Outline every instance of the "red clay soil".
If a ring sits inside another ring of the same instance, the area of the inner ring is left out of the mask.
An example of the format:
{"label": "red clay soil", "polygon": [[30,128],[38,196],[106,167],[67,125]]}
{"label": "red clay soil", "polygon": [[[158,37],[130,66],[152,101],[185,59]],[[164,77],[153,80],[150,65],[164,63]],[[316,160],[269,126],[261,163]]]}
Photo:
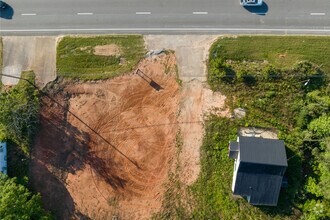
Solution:
{"label": "red clay soil", "polygon": [[176,79],[175,68],[175,56],[171,54],[143,60],[139,65],[140,72],[104,81],[88,82],[61,82],[53,85],[48,91],[55,100],[69,109],[72,114],[62,108],[45,96],[42,101],[40,132],[36,139],[32,154],[31,173],[31,182],[36,191],[41,193],[46,208],[53,211],[59,219],[110,219],[114,216],[124,219],[143,219],[150,218],[152,214],[160,210],[164,191],[163,185],[167,179],[172,159],[175,153],[175,138],[178,128],[176,116],[178,107],[179,89]]}

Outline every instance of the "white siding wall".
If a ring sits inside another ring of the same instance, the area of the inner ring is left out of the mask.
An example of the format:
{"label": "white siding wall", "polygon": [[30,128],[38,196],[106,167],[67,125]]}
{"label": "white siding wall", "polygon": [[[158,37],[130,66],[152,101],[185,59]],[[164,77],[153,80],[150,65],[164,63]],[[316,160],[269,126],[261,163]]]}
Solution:
{"label": "white siding wall", "polygon": [[240,164],[240,152],[238,152],[238,156],[236,160],[235,158],[234,167],[234,171],[232,185],[232,191],[234,192],[236,181],[237,174],[238,168]]}

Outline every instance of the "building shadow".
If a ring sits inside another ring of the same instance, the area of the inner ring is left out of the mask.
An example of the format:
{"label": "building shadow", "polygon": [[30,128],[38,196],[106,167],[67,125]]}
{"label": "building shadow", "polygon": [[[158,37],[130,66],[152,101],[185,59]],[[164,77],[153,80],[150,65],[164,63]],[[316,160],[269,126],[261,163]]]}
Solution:
{"label": "building shadow", "polygon": [[288,186],[285,188],[281,188],[281,189],[277,205],[273,207],[269,206],[257,206],[260,210],[268,215],[275,216],[275,215],[283,217],[293,216],[294,212],[294,205],[293,201],[303,185],[302,182],[302,160],[300,156],[289,148],[286,146],[286,152],[288,160],[288,166],[286,171],[284,175],[288,180]]}
{"label": "building shadow", "polygon": [[260,6],[246,6],[242,7],[244,8],[251,13],[259,15],[264,16],[267,14],[268,10],[268,6],[264,1],[263,4]]}
{"label": "building shadow", "polygon": [[6,6],[4,9],[0,9],[0,18],[11,20],[14,14],[14,10],[11,6],[6,3],[3,3],[7,5]]}

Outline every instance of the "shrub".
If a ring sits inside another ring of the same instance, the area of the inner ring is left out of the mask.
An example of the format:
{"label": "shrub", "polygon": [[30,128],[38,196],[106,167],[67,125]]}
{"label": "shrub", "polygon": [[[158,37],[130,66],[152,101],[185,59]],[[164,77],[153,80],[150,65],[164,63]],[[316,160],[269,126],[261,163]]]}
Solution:
{"label": "shrub", "polygon": [[264,67],[262,71],[262,78],[267,81],[270,80],[274,80],[280,78],[281,78],[281,70],[278,69],[271,65],[268,65]]}
{"label": "shrub", "polygon": [[208,80],[211,87],[215,88],[222,82],[220,81],[227,82],[231,82],[233,81],[235,77],[235,73],[230,64],[225,63],[222,59],[218,58],[210,60],[209,65],[209,69]]}
{"label": "shrub", "polygon": [[311,76],[322,75],[323,75],[323,73],[320,67],[308,61],[301,61],[297,63],[296,63],[293,68],[294,74],[296,76],[300,79],[302,80],[306,80],[310,78]]}

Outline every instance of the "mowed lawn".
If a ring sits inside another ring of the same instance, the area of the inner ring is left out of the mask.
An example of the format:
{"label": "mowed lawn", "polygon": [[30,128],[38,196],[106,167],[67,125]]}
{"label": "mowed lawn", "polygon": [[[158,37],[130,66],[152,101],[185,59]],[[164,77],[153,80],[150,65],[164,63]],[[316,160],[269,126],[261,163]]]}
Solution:
{"label": "mowed lawn", "polygon": [[[57,49],[57,72],[59,76],[71,78],[87,79],[101,79],[110,78],[125,73],[130,72],[143,57],[146,51],[144,45],[144,41],[142,35],[107,35],[109,36],[86,37],[64,37],[59,43]],[[120,53],[112,55],[95,55],[94,52],[96,46],[101,46],[104,45],[113,45],[118,46]]]}
{"label": "mowed lawn", "polygon": [[330,37],[326,36],[242,36],[235,38],[221,38],[212,46],[218,48],[214,51],[224,59],[237,60],[266,60],[270,63],[279,68],[290,68],[298,61],[307,60],[319,65],[322,65],[322,69],[327,73],[330,73]]}

